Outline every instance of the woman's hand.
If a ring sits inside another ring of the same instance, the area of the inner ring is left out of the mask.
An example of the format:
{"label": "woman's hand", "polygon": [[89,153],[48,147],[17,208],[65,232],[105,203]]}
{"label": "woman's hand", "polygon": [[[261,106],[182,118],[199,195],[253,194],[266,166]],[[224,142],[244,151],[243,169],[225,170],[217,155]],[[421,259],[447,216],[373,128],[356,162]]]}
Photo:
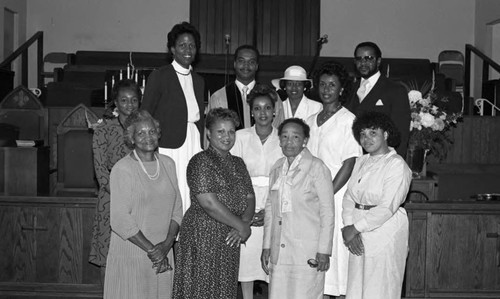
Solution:
{"label": "woman's hand", "polygon": [[330,265],[330,256],[327,254],[317,253],[316,256],[316,260],[318,263],[317,271],[322,271],[320,272],[326,271],[329,269]]}
{"label": "woman's hand", "polygon": [[263,249],[261,255],[261,264],[262,268],[267,275],[269,275],[269,269],[268,267],[270,259],[270,249]]}
{"label": "woman's hand", "polygon": [[151,249],[147,251],[147,254],[150,259],[153,263],[157,263],[164,259],[170,250],[173,244],[169,244],[165,241],[164,241],[157,244]]}
{"label": "woman's hand", "polygon": [[346,243],[346,245],[351,253],[355,255],[360,256],[364,254],[364,246],[360,234],[359,234],[355,236],[350,242]]}
{"label": "woman's hand", "polygon": [[258,227],[263,226],[264,222],[265,210],[263,209],[258,212],[254,214],[254,216],[252,220],[252,224],[250,225]]}
{"label": "woman's hand", "polygon": [[344,244],[346,244],[350,242],[354,237],[360,233],[354,226],[355,225],[350,225],[346,226],[341,229],[343,238],[344,240]]}
{"label": "woman's hand", "polygon": [[239,231],[235,229],[231,229],[231,230],[228,234],[225,240],[227,245],[231,246],[229,247],[234,247],[234,246],[238,247],[242,241],[241,242],[241,238],[239,234]]}
{"label": "woman's hand", "polygon": [[240,243],[245,243],[248,238],[250,237],[251,233],[250,223],[248,223],[244,222],[244,224],[240,230],[238,231],[241,239]]}

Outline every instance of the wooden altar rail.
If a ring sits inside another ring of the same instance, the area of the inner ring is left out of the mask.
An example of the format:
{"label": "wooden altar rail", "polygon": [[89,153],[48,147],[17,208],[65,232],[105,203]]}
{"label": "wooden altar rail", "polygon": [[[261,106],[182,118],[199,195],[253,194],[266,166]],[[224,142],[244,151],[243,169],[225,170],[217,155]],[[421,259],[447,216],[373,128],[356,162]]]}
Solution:
{"label": "wooden altar rail", "polygon": [[36,297],[45,298],[102,298],[102,285],[100,281],[99,268],[88,262],[93,219],[95,211],[96,198],[90,197],[47,197],[25,196],[0,196],[0,253],[0,270],[0,298],[32,298]]}
{"label": "wooden altar rail", "polygon": [[500,298],[500,249],[499,245],[500,221],[500,202],[463,202],[456,201],[450,202],[411,203],[404,205],[408,213],[410,227],[409,250],[406,271],[405,298]]}

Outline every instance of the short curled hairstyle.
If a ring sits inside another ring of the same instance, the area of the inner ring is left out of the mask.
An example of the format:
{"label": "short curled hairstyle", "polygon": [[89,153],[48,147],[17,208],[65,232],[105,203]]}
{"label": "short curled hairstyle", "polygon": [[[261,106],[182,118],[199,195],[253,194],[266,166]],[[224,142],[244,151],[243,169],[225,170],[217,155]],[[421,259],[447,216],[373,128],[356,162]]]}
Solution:
{"label": "short curled hairstyle", "polygon": [[235,62],[238,58],[239,52],[243,50],[250,50],[254,52],[256,56],[257,62],[258,64],[259,60],[260,54],[258,50],[255,46],[246,44],[247,45],[242,45],[237,48],[234,53],[234,60]]}
{"label": "short curled hairstyle", "polygon": [[221,121],[232,121],[236,129],[240,125],[240,121],[238,116],[237,113],[232,110],[225,108],[215,108],[213,109],[212,109],[207,113],[205,121],[205,125],[206,129],[210,130],[216,122]]}
{"label": "short curled hairstyle", "polygon": [[167,44],[168,52],[171,52],[171,47],[175,47],[177,39],[178,39],[180,35],[185,34],[191,34],[193,37],[195,41],[197,52],[198,52],[201,46],[201,41],[200,34],[196,28],[194,26],[187,22],[183,22],[173,26],[173,27],[167,36]]}
{"label": "short curled hairstyle", "polygon": [[339,98],[340,103],[344,104],[350,97],[351,93],[352,85],[352,81],[347,71],[343,65],[335,61],[328,61],[321,65],[319,69],[315,71],[314,78],[314,83],[317,89],[319,88],[319,83],[321,76],[325,75],[332,76],[336,76],[340,83],[342,89],[343,87],[343,91]]}
{"label": "short curled hairstyle", "polygon": [[360,135],[362,130],[367,129],[380,129],[388,133],[387,142],[388,146],[395,147],[399,145],[401,140],[399,131],[389,116],[385,114],[380,112],[370,111],[366,111],[360,115],[354,120],[352,129],[355,139],[360,143]]}
{"label": "short curled hairstyle", "polygon": [[136,147],[132,141],[134,135],[136,131],[136,125],[141,122],[147,121],[151,121],[155,126],[158,133],[158,138],[162,137],[161,136],[161,132],[160,125],[159,121],[152,117],[150,113],[145,110],[138,110],[131,113],[127,118],[124,123],[125,133],[124,139],[125,145],[131,149],[133,149]]}
{"label": "short curled hairstyle", "polygon": [[370,48],[374,51],[377,58],[381,58],[382,57],[382,53],[380,48],[379,47],[376,43],[369,41],[365,41],[367,42],[363,42],[357,45],[354,51],[354,58],[356,55],[356,53],[359,48],[369,47]]}
{"label": "short curled hairstyle", "polygon": [[271,101],[273,108],[275,108],[275,104],[277,101],[279,96],[275,90],[268,85],[266,84],[256,84],[249,94],[247,100],[247,102],[251,109],[256,98],[261,97],[265,97],[269,99]]}
{"label": "short curled hairstyle", "polygon": [[287,124],[292,123],[299,125],[301,127],[302,127],[305,139],[310,137],[310,127],[300,118],[290,118],[285,120],[279,125],[278,130],[278,135],[281,135],[283,130],[283,129]]}

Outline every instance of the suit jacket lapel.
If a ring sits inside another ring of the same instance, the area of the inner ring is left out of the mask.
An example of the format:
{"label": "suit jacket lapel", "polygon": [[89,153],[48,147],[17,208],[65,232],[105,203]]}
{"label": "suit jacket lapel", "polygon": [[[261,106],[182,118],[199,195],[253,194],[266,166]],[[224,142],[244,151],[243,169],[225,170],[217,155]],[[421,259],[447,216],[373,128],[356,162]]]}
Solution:
{"label": "suit jacket lapel", "polygon": [[375,106],[377,101],[380,99],[380,95],[383,93],[386,79],[381,75],[374,86],[373,87],[360,104],[362,106]]}

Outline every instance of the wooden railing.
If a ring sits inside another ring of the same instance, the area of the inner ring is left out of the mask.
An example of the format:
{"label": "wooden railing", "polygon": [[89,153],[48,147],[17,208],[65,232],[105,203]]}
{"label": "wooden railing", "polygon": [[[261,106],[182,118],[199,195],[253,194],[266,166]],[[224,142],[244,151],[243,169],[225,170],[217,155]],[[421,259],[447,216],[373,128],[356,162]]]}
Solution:
{"label": "wooden railing", "polygon": [[465,63],[464,86],[464,97],[465,103],[469,103],[466,111],[468,111],[472,114],[474,102],[469,100],[470,96],[470,89],[471,67],[471,53],[473,53],[483,60],[482,67],[482,80],[481,84],[489,80],[489,75],[490,67],[494,69],[495,71],[500,72],[500,65],[487,56],[475,47],[469,44],[466,44],[465,49]]}
{"label": "wooden railing", "polygon": [[28,40],[20,46],[17,50],[7,57],[4,61],[0,63],[0,68],[12,69],[11,63],[20,56],[21,56],[22,65],[21,70],[21,82],[23,86],[28,86],[28,51],[30,46],[36,42],[37,42],[37,87],[40,88],[44,85],[42,74],[43,70],[43,31],[38,31]]}

